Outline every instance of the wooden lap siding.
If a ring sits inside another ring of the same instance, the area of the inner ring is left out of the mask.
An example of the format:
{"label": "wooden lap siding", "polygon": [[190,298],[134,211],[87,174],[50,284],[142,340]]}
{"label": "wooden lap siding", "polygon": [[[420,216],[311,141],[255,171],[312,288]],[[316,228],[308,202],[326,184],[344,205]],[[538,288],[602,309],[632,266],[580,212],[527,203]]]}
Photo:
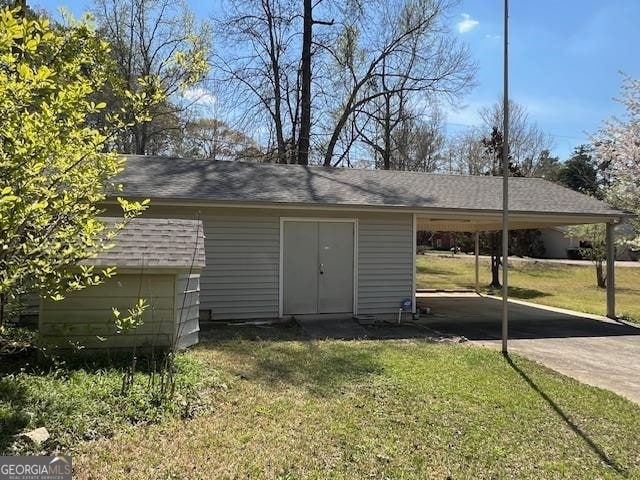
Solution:
{"label": "wooden lap siding", "polygon": [[413,222],[412,215],[403,214],[399,215],[392,215],[362,216],[359,221],[358,272],[358,315],[397,314],[402,300],[412,297],[413,241]]}
{"label": "wooden lap siding", "polygon": [[[119,274],[108,280],[103,284],[70,294],[63,300],[56,302],[49,300],[43,301],[40,319],[40,333],[47,344],[61,348],[69,348],[72,342],[86,348],[107,347],[121,348],[134,346],[138,347],[169,346],[173,335],[175,306],[174,305],[175,294],[174,275],[147,275]],[[144,324],[124,335],[116,334],[112,307],[117,307],[122,316],[126,316],[128,309],[135,305],[139,295],[147,300],[150,306],[143,316]],[[98,337],[107,338],[103,342]]]}

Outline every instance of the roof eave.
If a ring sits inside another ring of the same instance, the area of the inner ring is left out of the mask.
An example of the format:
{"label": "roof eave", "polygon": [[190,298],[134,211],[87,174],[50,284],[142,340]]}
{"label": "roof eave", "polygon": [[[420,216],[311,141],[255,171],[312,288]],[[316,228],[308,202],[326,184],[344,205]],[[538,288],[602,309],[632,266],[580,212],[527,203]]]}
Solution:
{"label": "roof eave", "polygon": [[[436,207],[384,204],[339,204],[312,202],[269,202],[219,200],[191,199],[173,197],[151,198],[152,205],[172,206],[217,207],[260,208],[295,209],[338,210],[390,212],[407,211],[407,213],[426,214],[433,214],[440,213],[448,215],[502,216],[502,209],[476,209]],[[623,211],[601,212],[582,212],[560,211],[556,212],[542,211],[509,210],[510,216],[519,217],[537,216],[552,217],[578,217],[582,219],[601,219],[605,222],[613,220],[619,220],[637,217],[638,215]],[[108,204],[117,204],[117,199],[109,198],[103,203]],[[133,196],[129,199],[141,199],[146,197]]]}

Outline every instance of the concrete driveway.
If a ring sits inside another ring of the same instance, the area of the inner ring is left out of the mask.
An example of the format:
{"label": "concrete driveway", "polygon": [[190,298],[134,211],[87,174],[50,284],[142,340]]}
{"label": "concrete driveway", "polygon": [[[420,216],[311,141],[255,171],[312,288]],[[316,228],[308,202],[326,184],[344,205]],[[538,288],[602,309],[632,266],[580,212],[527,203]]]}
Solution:
{"label": "concrete driveway", "polygon": [[[540,362],[557,371],[586,383],[611,390],[640,404],[640,328],[629,324],[615,322],[602,317],[537,305],[525,302],[513,301],[510,305],[509,349]],[[501,300],[489,297],[480,297],[475,294],[418,294],[418,305],[431,308],[431,315],[426,317],[425,324],[436,331],[448,334],[465,336],[474,343],[499,348],[500,342]]]}

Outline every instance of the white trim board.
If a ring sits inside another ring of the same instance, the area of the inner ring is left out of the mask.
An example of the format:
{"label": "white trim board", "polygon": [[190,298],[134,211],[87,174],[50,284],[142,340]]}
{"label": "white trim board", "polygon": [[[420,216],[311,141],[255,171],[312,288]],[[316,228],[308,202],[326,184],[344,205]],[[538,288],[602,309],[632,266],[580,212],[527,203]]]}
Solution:
{"label": "white trim board", "polygon": [[[302,203],[238,202],[237,201],[205,200],[194,201],[177,198],[152,198],[153,206],[163,206],[209,208],[267,209],[317,211],[336,211],[386,213],[413,213],[434,218],[463,219],[476,219],[481,216],[489,220],[500,219],[502,214],[501,210],[436,207],[428,207],[395,205],[328,204]],[[509,212],[509,217],[518,221],[537,221],[560,226],[593,223],[605,223],[633,217],[635,215],[626,213],[563,212],[519,211],[513,210]],[[117,200],[109,198],[100,203],[104,205],[118,205]]]}
{"label": "white trim board", "polygon": [[278,314],[281,319],[284,316],[283,311],[283,286],[284,282],[283,275],[284,245],[284,222],[319,222],[342,223],[353,223],[353,292],[352,296],[353,300],[352,315],[357,317],[358,311],[358,254],[359,232],[359,220],[356,218],[331,218],[309,217],[280,217],[279,238],[279,255],[278,282],[279,286],[278,301]]}
{"label": "white trim board", "polygon": [[417,274],[417,216],[414,212],[412,223],[412,313],[416,314],[417,310],[416,302]]}

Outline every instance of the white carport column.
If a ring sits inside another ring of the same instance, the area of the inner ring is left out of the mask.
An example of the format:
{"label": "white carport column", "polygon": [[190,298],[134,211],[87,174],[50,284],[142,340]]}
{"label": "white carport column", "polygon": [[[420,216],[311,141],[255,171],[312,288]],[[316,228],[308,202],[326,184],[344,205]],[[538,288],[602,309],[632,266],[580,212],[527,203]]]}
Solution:
{"label": "white carport column", "polygon": [[476,231],[475,234],[475,288],[475,292],[479,294],[479,232]]}
{"label": "white carport column", "polygon": [[615,293],[615,254],[614,223],[611,222],[606,224],[606,242],[607,256],[606,265],[607,275],[606,279],[607,297],[607,317],[614,319],[616,318]]}
{"label": "white carport column", "polygon": [[412,236],[413,240],[412,259],[412,268],[413,272],[412,281],[412,313],[416,315],[417,309],[417,297],[416,293],[417,285],[417,216],[414,212],[412,220]]}

